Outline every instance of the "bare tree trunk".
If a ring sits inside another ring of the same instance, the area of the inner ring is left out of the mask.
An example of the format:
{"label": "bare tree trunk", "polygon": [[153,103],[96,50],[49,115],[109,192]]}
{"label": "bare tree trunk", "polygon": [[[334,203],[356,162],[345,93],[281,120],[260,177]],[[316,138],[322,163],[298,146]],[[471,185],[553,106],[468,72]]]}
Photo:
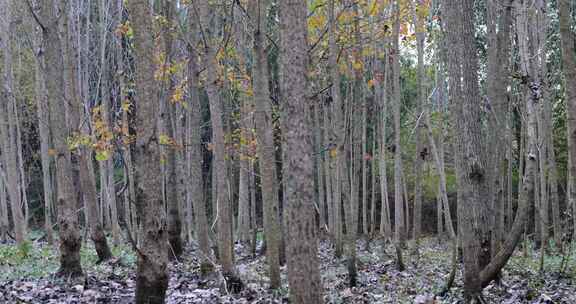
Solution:
{"label": "bare tree trunk", "polygon": [[[6,241],[9,229],[8,206],[7,196],[4,178],[3,174],[0,178],[0,242],[4,242]],[[0,172],[3,173],[5,172]]]}
{"label": "bare tree trunk", "polygon": [[[361,146],[361,154],[360,156],[361,160],[362,182],[362,198],[360,207],[362,211],[362,234],[367,235],[368,233],[368,178],[367,153],[367,144],[368,146],[367,137],[367,102],[363,95],[361,95],[362,101],[361,108],[361,139],[362,137]],[[361,77],[358,81],[360,82],[359,86],[363,87],[363,81]],[[361,40],[356,43],[361,45]],[[360,101],[357,98],[356,102]]]}
{"label": "bare tree trunk", "polygon": [[534,61],[536,57],[533,53],[534,49],[530,44],[536,42],[532,39],[529,39],[530,28],[528,15],[529,7],[528,3],[522,3],[518,2],[515,6],[518,12],[516,28],[518,37],[519,45],[520,63],[522,84],[524,85],[527,92],[526,97],[526,113],[527,117],[526,138],[528,144],[526,156],[526,166],[522,180],[522,188],[519,192],[518,209],[514,224],[500,250],[493,258],[480,274],[480,281],[482,286],[485,286],[495,278],[512,254],[523,233],[526,217],[530,210],[529,196],[534,194],[535,187],[535,179],[537,175],[537,107],[541,98],[541,88],[542,84],[539,78],[536,65]]}
{"label": "bare tree trunk", "polygon": [[380,138],[379,173],[380,177],[381,201],[380,234],[388,239],[392,239],[392,233],[390,213],[389,205],[388,190],[387,165],[386,155],[387,143],[386,133],[388,112],[387,108],[389,87],[388,83],[389,75],[389,69],[388,64],[389,58],[389,54],[386,53],[383,66],[380,70],[378,80],[379,80],[378,87],[381,93],[380,134]]}
{"label": "bare tree trunk", "polygon": [[239,170],[238,203],[237,232],[238,240],[244,243],[248,243],[249,239],[250,219],[250,175],[254,173],[250,171],[251,156],[250,155],[249,146],[252,142],[252,126],[253,112],[252,114],[253,105],[252,101],[242,96],[240,108],[240,135]]}
{"label": "bare tree trunk", "polygon": [[[213,158],[213,172],[216,176],[215,185],[217,189],[216,198],[217,203],[218,241],[218,256],[224,276],[228,282],[230,287],[233,291],[238,291],[243,287],[234,269],[234,261],[232,223],[233,215],[229,191],[228,175],[225,146],[225,135],[223,117],[224,110],[222,100],[219,96],[219,82],[217,68],[219,63],[216,57],[217,50],[217,46],[208,44],[210,42],[204,39],[204,45],[203,62],[207,63],[206,68],[206,73],[205,89],[208,96],[212,128]],[[208,3],[204,2],[200,6],[201,29],[206,37],[212,37],[212,33],[209,28],[209,23],[211,11]]]}
{"label": "bare tree trunk", "polygon": [[[52,0],[46,2],[41,8],[41,19],[44,25],[43,32],[45,64],[44,69],[44,77],[48,94],[49,112],[50,125],[53,132],[53,139],[55,154],[57,189],[58,212],[60,243],[60,267],[58,274],[63,277],[77,277],[83,275],[80,260],[80,253],[81,241],[78,227],[77,202],[77,196],[74,189],[71,154],[67,144],[67,139],[70,135],[65,116],[65,103],[61,101],[66,100],[65,91],[64,75],[61,69],[63,65],[62,51],[64,51],[59,33],[59,18],[55,12],[56,2]],[[61,2],[57,6],[62,9]]]}
{"label": "bare tree trunk", "polygon": [[400,17],[400,4],[397,0],[395,11],[394,35],[393,42],[392,67],[393,91],[394,107],[393,109],[394,117],[394,194],[395,206],[394,239],[397,257],[397,266],[400,271],[404,271],[404,265],[402,259],[402,253],[401,248],[403,244],[405,236],[405,225],[403,197],[403,193],[402,174],[403,176],[402,161],[401,136],[400,132],[401,128],[400,121],[401,97],[400,86],[400,65],[399,61],[400,53],[399,43]]}
{"label": "bare tree trunk", "polygon": [[[420,120],[424,114],[423,109],[426,97],[424,81],[424,54],[424,45],[426,37],[426,30],[423,22],[417,13],[418,8],[418,2],[411,1],[413,22],[416,30],[417,60],[417,94],[418,98],[416,112]],[[413,234],[414,239],[418,242],[421,235],[422,209],[422,164],[424,160],[422,149],[422,129],[421,124],[418,120],[415,133],[416,153],[414,160],[415,189],[414,190]]]}
{"label": "bare tree trunk", "polygon": [[297,0],[287,0],[280,2],[280,63],[282,94],[284,98],[282,105],[283,125],[287,167],[289,171],[285,172],[284,181],[286,185],[286,202],[284,211],[287,240],[287,248],[288,276],[291,302],[296,304],[313,303],[323,303],[323,290],[320,277],[317,253],[317,230],[314,224],[314,211],[309,202],[313,201],[314,195],[313,182],[312,135],[309,123],[303,113],[308,113],[306,100],[307,84],[307,62],[308,58],[307,29],[307,4]]}
{"label": "bare tree trunk", "polygon": [[163,198],[159,190],[162,186],[162,177],[160,163],[160,148],[157,129],[157,118],[159,99],[159,92],[158,85],[154,77],[156,66],[150,58],[154,58],[154,43],[152,15],[148,0],[133,0],[128,2],[129,17],[134,33],[135,60],[136,74],[136,118],[135,169],[137,191],[136,202],[138,213],[142,225],[141,238],[141,244],[138,253],[135,302],[139,304],[164,303],[169,278],[167,266],[168,262],[168,252],[167,248],[168,236],[166,224]]}
{"label": "bare tree trunk", "polygon": [[[77,167],[81,194],[79,198],[84,200],[85,211],[90,237],[94,243],[99,262],[110,259],[112,256],[103,228],[100,221],[96,190],[96,186],[89,164],[91,160],[90,154],[87,147],[80,146],[74,156],[76,161],[71,164]],[[73,31],[74,27],[69,24],[69,13],[62,16],[63,23],[62,25],[64,34],[63,37],[63,63],[65,67],[64,73],[67,80],[65,87],[67,96],[70,100],[68,111],[69,115],[69,126],[71,133],[77,136],[90,136],[86,133],[83,133],[81,129],[81,106],[76,76],[77,69],[76,60],[78,54],[73,44],[75,36]],[[70,2],[66,7],[67,11],[73,12]]]}
{"label": "bare tree trunk", "polygon": [[41,164],[43,177],[44,211],[44,227],[48,242],[51,246],[54,242],[54,234],[52,220],[53,195],[54,191],[51,170],[52,161],[49,155],[49,147],[51,134],[49,126],[48,109],[48,105],[46,97],[46,93],[41,64],[43,64],[43,57],[42,59],[39,53],[37,56],[41,58],[36,58],[36,65],[35,78],[36,76],[35,90],[37,102],[37,111],[39,128]]}
{"label": "bare tree trunk", "polygon": [[13,56],[12,55],[14,26],[15,22],[12,10],[13,1],[4,1],[0,6],[0,12],[3,17],[1,21],[1,33],[0,46],[2,49],[3,64],[1,84],[3,97],[0,106],[0,145],[2,152],[4,166],[6,173],[7,187],[14,227],[15,237],[17,244],[22,245],[26,240],[26,218],[23,210],[25,201],[23,200],[22,193],[23,186],[18,167],[20,163],[18,156],[20,152],[18,150],[18,130],[16,118],[17,114],[13,65]]}
{"label": "bare tree trunk", "polygon": [[331,155],[335,156],[335,181],[333,185],[334,191],[333,203],[335,255],[339,258],[342,254],[343,249],[342,230],[342,218],[341,214],[342,202],[342,182],[345,172],[344,168],[345,154],[344,146],[345,144],[345,125],[343,113],[343,103],[340,90],[340,78],[337,59],[338,55],[338,47],[336,44],[337,26],[338,22],[335,17],[335,0],[330,0],[329,7],[329,20],[330,24],[329,35],[329,55],[330,77],[332,81],[331,93],[334,105],[334,113],[333,120],[335,125],[333,131],[332,137],[336,144],[335,150],[331,151]]}
{"label": "bare tree trunk", "polygon": [[272,108],[268,97],[270,93],[269,89],[267,53],[264,44],[264,23],[269,1],[258,0],[251,3],[250,8],[251,15],[256,22],[254,37],[253,53],[255,60],[253,68],[254,87],[254,98],[255,108],[254,115],[256,126],[256,133],[258,145],[259,164],[264,218],[264,229],[266,240],[266,259],[269,266],[270,288],[279,288],[281,284],[280,275],[280,244],[281,232],[280,228],[277,172],[274,139],[274,128],[272,124]]}
{"label": "bare tree trunk", "polygon": [[[210,242],[209,241],[209,226],[206,208],[206,200],[204,195],[203,166],[202,140],[201,136],[202,124],[202,106],[199,94],[198,64],[197,60],[188,60],[189,91],[190,105],[187,112],[188,133],[187,137],[189,141],[188,159],[189,167],[190,180],[187,184],[188,190],[189,201],[191,201],[187,207],[187,221],[189,226],[192,226],[192,206],[194,210],[196,238],[198,242],[201,255],[201,260],[200,269],[202,274],[206,274],[212,270]],[[192,8],[189,8],[188,15],[190,20],[191,42],[197,42],[198,23],[194,21]],[[188,47],[188,54],[191,59],[198,58],[198,55],[193,47]]]}
{"label": "bare tree trunk", "polygon": [[320,118],[322,111],[320,104],[318,99],[313,105],[314,109],[314,131],[315,145],[317,148],[315,152],[316,154],[316,167],[318,186],[318,195],[317,206],[319,210],[319,227],[321,231],[324,231],[327,226],[326,219],[326,198],[324,173],[325,171],[324,169],[325,165],[323,156],[325,148],[323,144],[324,142],[322,134],[322,123]]}
{"label": "bare tree trunk", "polygon": [[335,223],[334,216],[334,189],[333,185],[334,177],[333,173],[334,161],[331,156],[332,147],[331,147],[333,138],[331,136],[333,133],[333,128],[330,116],[329,114],[331,110],[331,104],[326,104],[323,109],[323,124],[324,132],[323,145],[325,150],[323,154],[324,158],[324,172],[326,191],[325,190],[326,198],[325,202],[327,210],[327,229],[326,231],[331,233],[332,237],[334,236],[334,227]]}
{"label": "bare tree trunk", "polygon": [[[474,107],[478,102],[479,91],[477,81],[477,63],[475,46],[473,42],[473,31],[472,0],[458,1],[448,0],[443,2],[443,20],[446,26],[446,45],[450,46],[447,51],[450,94],[454,126],[457,131],[455,144],[456,156],[456,165],[458,180],[458,225],[463,249],[464,271],[464,291],[466,300],[470,302],[477,301],[481,295],[481,287],[479,277],[479,257],[480,243],[478,239],[480,231],[476,223],[478,216],[477,212],[481,212],[483,207],[479,195],[486,171],[481,160],[480,143],[479,112]],[[465,93],[468,97],[463,99]],[[472,35],[466,39],[466,35]]]}
{"label": "bare tree trunk", "polygon": [[[568,132],[567,132],[570,162],[569,167],[568,181],[569,197],[568,205],[576,208],[576,55],[574,55],[575,42],[574,33],[571,29],[570,24],[570,0],[559,0],[558,4],[561,42],[562,46],[562,55],[563,71],[565,82],[565,96],[567,108],[567,118]],[[576,216],[574,228],[576,232]]]}

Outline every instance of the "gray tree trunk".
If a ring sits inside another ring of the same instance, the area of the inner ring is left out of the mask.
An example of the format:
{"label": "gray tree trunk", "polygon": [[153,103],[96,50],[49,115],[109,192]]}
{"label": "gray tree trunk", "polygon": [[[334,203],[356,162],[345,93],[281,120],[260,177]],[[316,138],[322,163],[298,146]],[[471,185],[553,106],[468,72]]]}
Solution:
{"label": "gray tree trunk", "polygon": [[284,211],[285,228],[287,244],[286,254],[288,267],[288,276],[291,302],[296,304],[313,303],[323,303],[323,289],[319,271],[319,266],[317,252],[317,229],[315,224],[313,206],[309,203],[314,200],[313,178],[314,180],[313,159],[312,134],[309,123],[303,113],[308,113],[306,96],[307,88],[307,71],[308,53],[307,30],[307,4],[297,0],[288,0],[280,2],[280,56],[281,86],[283,99],[282,106],[285,157],[286,167],[291,169],[285,172],[284,180],[286,188]]}
{"label": "gray tree trunk", "polygon": [[162,183],[159,137],[157,126],[157,117],[159,101],[159,88],[154,76],[156,69],[154,61],[149,59],[154,58],[154,35],[151,9],[147,0],[133,0],[128,2],[129,17],[134,33],[135,60],[136,74],[135,82],[136,86],[136,139],[134,153],[136,185],[136,205],[142,228],[140,232],[140,246],[138,253],[135,302],[139,304],[164,303],[169,280],[167,267],[168,261],[168,252],[167,247],[168,237],[163,197],[161,193]]}

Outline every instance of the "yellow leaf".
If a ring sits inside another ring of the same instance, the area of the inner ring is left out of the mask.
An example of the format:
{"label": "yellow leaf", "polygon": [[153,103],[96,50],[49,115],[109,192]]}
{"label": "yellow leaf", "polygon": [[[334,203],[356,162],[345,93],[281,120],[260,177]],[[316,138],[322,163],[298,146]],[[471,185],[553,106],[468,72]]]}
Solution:
{"label": "yellow leaf", "polygon": [[362,70],[363,66],[363,63],[360,61],[358,60],[353,63],[353,67],[354,69],[360,71],[358,70]]}
{"label": "yellow leaf", "polygon": [[332,148],[331,150],[330,148],[330,157],[332,158],[336,158],[336,157],[338,154],[338,150],[336,148]]}
{"label": "yellow leaf", "polygon": [[370,88],[374,87],[374,83],[375,83],[374,79],[370,79],[368,82],[368,87]]}
{"label": "yellow leaf", "polygon": [[110,156],[110,152],[107,150],[102,150],[104,151],[99,151],[97,152],[95,157],[97,161],[103,161],[108,160]]}

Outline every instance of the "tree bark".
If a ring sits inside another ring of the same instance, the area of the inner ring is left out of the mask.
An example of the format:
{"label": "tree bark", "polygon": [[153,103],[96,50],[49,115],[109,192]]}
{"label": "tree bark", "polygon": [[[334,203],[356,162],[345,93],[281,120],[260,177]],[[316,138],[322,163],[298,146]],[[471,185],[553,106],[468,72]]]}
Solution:
{"label": "tree bark", "polygon": [[394,239],[397,257],[397,266],[400,271],[404,271],[404,265],[402,259],[402,252],[401,248],[403,244],[405,236],[405,224],[404,211],[402,174],[403,176],[402,161],[401,138],[400,130],[401,131],[400,117],[401,107],[400,76],[400,50],[399,46],[400,14],[400,2],[396,1],[394,30],[392,56],[392,71],[393,96],[394,102],[393,106],[394,126],[394,199],[395,203],[394,228]]}
{"label": "tree bark", "polygon": [[[192,226],[192,206],[194,210],[194,224],[196,236],[201,254],[201,260],[200,269],[202,274],[206,274],[212,270],[210,242],[209,241],[209,226],[206,207],[206,200],[204,195],[203,166],[202,139],[201,135],[202,125],[202,112],[203,108],[200,99],[199,92],[198,54],[194,48],[189,45],[188,52],[190,59],[188,62],[188,71],[189,83],[188,87],[190,100],[187,115],[189,148],[187,157],[188,157],[190,180],[187,184],[189,199],[192,205],[187,205],[187,221],[189,226]],[[192,13],[193,8],[189,8],[188,15],[190,22],[190,41],[194,44],[197,40],[198,25]]]}
{"label": "tree bark", "polygon": [[284,213],[286,223],[288,275],[291,302],[297,304],[308,304],[323,303],[323,288],[321,282],[317,252],[317,231],[314,219],[314,211],[310,202],[314,199],[313,178],[313,149],[311,141],[312,135],[309,123],[303,113],[308,113],[306,97],[307,87],[307,71],[308,53],[307,30],[307,4],[297,0],[287,0],[280,2],[280,55],[281,87],[284,100],[282,107],[284,138],[285,160],[290,171],[285,172],[286,198]]}
{"label": "tree bark", "polygon": [[267,53],[264,46],[264,22],[269,1],[258,0],[250,5],[251,16],[255,22],[253,53],[255,60],[253,68],[254,92],[254,115],[256,126],[257,150],[259,157],[259,165],[264,216],[264,230],[266,238],[266,259],[269,266],[270,288],[279,288],[281,283],[280,278],[280,237],[278,187],[276,160],[272,119],[272,108],[268,97],[270,93],[269,89]]}
{"label": "tree bark", "polygon": [[332,137],[336,144],[335,151],[330,155],[335,157],[335,181],[333,185],[334,190],[333,203],[334,225],[334,233],[335,253],[336,257],[341,257],[343,249],[341,207],[342,209],[342,180],[345,172],[343,167],[345,159],[344,145],[345,143],[345,125],[343,113],[343,104],[340,89],[340,78],[337,59],[338,55],[338,48],[336,43],[337,27],[338,22],[335,16],[335,0],[330,0],[329,5],[329,21],[330,25],[329,34],[329,58],[330,76],[332,83],[331,94],[334,106],[333,110],[334,112],[333,120],[335,125],[333,131]]}
{"label": "tree bark", "polygon": [[0,6],[0,12],[3,17],[1,21],[1,29],[2,33],[0,39],[3,57],[2,90],[2,100],[0,106],[0,135],[1,133],[0,141],[4,166],[6,172],[7,188],[14,228],[16,244],[21,245],[26,241],[26,219],[24,211],[23,186],[19,170],[19,146],[17,140],[19,136],[16,117],[17,113],[14,77],[12,48],[13,50],[13,37],[15,21],[12,10],[13,1],[4,1]]}
{"label": "tree bark", "polygon": [[[565,97],[567,109],[567,118],[568,132],[567,132],[570,162],[569,171],[569,180],[568,180],[570,192],[568,205],[576,208],[576,55],[574,54],[575,44],[574,32],[570,28],[570,0],[559,0],[558,4],[559,14],[560,34],[561,38],[563,71],[565,82]],[[574,227],[576,232],[576,223]]]}
{"label": "tree bark", "polygon": [[57,189],[58,216],[60,241],[60,268],[57,274],[63,277],[77,277],[83,275],[80,260],[80,252],[81,242],[78,224],[77,205],[77,196],[74,189],[71,154],[67,144],[67,139],[70,135],[70,131],[67,125],[65,114],[65,101],[70,102],[66,99],[65,92],[64,74],[62,70],[63,64],[62,52],[64,51],[59,33],[59,19],[57,10],[61,12],[65,10],[61,3],[52,0],[44,2],[41,8],[41,19],[44,25],[42,34],[45,48],[44,53],[45,58],[44,75],[48,96],[50,125],[53,132],[53,141],[55,154]]}
{"label": "tree bark", "polygon": [[136,115],[135,119],[136,139],[134,153],[136,184],[136,205],[142,227],[140,239],[141,243],[138,253],[135,302],[139,304],[149,303],[164,303],[169,280],[167,267],[168,261],[168,254],[167,245],[168,239],[166,219],[162,194],[158,191],[162,188],[162,177],[160,163],[160,148],[158,136],[157,121],[159,90],[154,76],[156,67],[154,63],[154,43],[152,15],[148,0],[132,0],[128,2],[129,19],[133,28],[134,36],[136,79]]}
{"label": "tree bark", "polygon": [[[218,256],[224,276],[230,285],[233,291],[239,291],[242,285],[238,278],[234,268],[232,209],[229,193],[229,189],[227,164],[225,146],[225,134],[223,118],[223,103],[219,96],[219,87],[221,81],[217,73],[217,68],[219,63],[216,57],[218,46],[212,45],[206,40],[204,40],[204,47],[203,60],[206,64],[206,74],[205,89],[208,97],[211,122],[212,126],[213,162],[214,167],[213,172],[216,176],[215,185],[217,189],[216,197],[217,209]],[[209,27],[209,23],[211,11],[208,2],[202,2],[200,8],[201,29],[207,39],[212,37],[212,33]]]}

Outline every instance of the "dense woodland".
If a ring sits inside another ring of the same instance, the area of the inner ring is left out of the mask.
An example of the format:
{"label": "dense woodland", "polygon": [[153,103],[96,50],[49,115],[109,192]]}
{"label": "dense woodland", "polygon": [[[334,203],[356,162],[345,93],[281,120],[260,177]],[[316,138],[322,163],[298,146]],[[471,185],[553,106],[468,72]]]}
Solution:
{"label": "dense woodland", "polygon": [[570,0],[0,0],[0,302],[5,303],[521,303],[576,303],[576,83],[576,1]]}

